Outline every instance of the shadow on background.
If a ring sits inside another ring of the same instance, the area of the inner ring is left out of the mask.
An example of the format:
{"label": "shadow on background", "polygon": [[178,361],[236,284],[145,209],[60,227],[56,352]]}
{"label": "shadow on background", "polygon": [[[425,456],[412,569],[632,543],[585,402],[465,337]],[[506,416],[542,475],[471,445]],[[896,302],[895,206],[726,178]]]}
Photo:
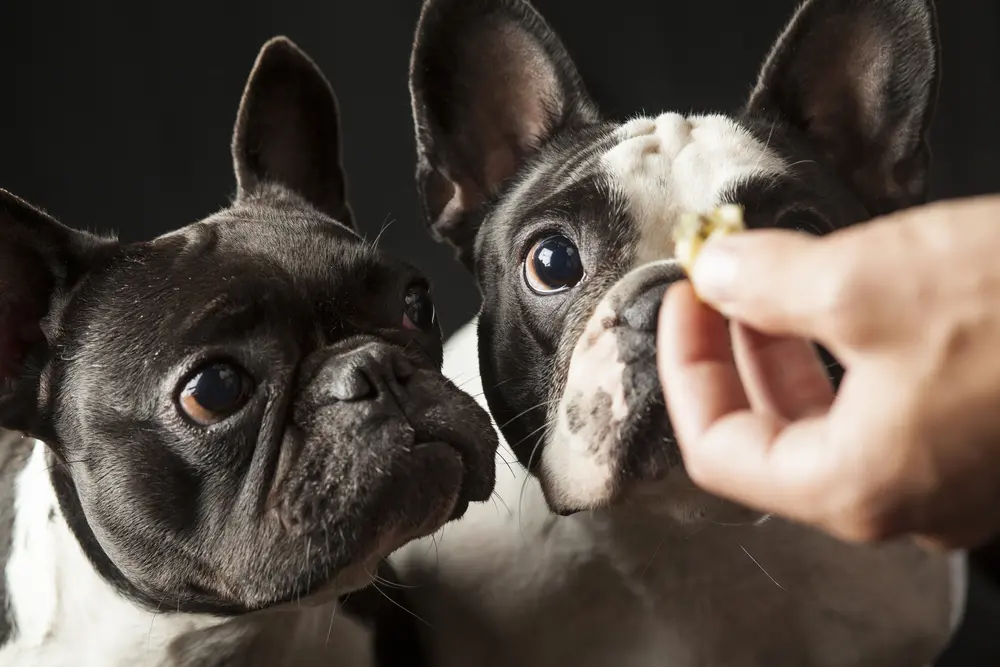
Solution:
{"label": "shadow on background", "polygon": [[[418,218],[414,182],[414,150],[407,84],[409,48],[420,4],[418,0],[265,0],[140,3],[113,2],[57,3],[10,0],[0,7],[0,58],[7,76],[0,105],[0,185],[43,207],[66,223],[95,230],[116,231],[123,240],[144,240],[204,216],[225,205],[234,188],[227,146],[240,94],[258,48],[272,35],[287,34],[309,53],[325,71],[340,98],[350,198],[362,229],[372,238],[387,224],[380,246],[415,262],[430,272],[446,335],[472,315],[478,306],[478,291],[447,249],[431,242]],[[536,4],[565,40],[594,98],[609,116],[623,118],[641,111],[736,110],[750,90],[758,66],[797,2],[790,0],[669,2],[665,0],[615,0],[611,2],[537,0]],[[934,157],[932,195],[936,199],[1000,191],[1000,0],[938,0],[945,75],[933,136]],[[960,641],[950,665],[1000,664],[999,634],[1000,606],[995,603],[992,620]],[[994,604],[984,591],[983,604]]]}

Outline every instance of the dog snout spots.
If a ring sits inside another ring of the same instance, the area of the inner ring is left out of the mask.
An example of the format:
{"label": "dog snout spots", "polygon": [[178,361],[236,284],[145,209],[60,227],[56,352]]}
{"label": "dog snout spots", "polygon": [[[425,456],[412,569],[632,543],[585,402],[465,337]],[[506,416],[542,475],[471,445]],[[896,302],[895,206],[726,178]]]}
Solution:
{"label": "dog snout spots", "polygon": [[583,399],[583,393],[577,392],[572,399],[568,400],[566,411],[567,425],[571,433],[576,434],[580,432],[585,426],[585,422],[582,414],[581,403]]}
{"label": "dog snout spots", "polygon": [[612,397],[605,391],[599,390],[594,394],[589,416],[590,422],[594,429],[594,436],[590,441],[588,451],[595,456],[602,453],[607,454],[606,448],[612,437],[612,426],[617,423],[612,413]]}

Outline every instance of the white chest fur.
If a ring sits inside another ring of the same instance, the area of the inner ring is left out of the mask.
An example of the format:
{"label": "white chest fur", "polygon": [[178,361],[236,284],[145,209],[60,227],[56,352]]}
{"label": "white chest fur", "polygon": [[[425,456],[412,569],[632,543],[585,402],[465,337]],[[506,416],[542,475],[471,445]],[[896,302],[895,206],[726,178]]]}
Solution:
{"label": "white chest fur", "polygon": [[[815,532],[774,519],[758,526],[684,528],[633,508],[561,518],[548,513],[537,482],[523,473],[510,452],[501,450],[498,465],[496,501],[472,507],[464,519],[447,526],[430,539],[412,543],[396,554],[393,562],[409,582],[418,613],[431,626],[436,666],[450,667],[462,665],[538,667],[645,666],[691,667],[695,665],[836,667],[865,664],[909,666],[928,662],[947,640],[961,616],[965,586],[964,555],[935,558],[905,543],[875,549],[843,545]],[[481,397],[474,321],[448,341],[444,372],[468,392]]]}
{"label": "white chest fur", "polygon": [[187,659],[168,657],[168,646],[198,631],[209,631],[197,640],[204,643],[199,658],[204,659],[212,649],[215,627],[231,636],[244,630],[256,639],[255,655],[241,666],[328,665],[365,666],[371,663],[367,633],[337,612],[333,605],[261,615],[257,614],[230,621],[188,614],[152,613],[126,600],[95,573],[62,517],[47,472],[43,444],[35,443],[30,459],[17,480],[15,521],[10,558],[6,570],[9,601],[16,628],[13,638],[0,649],[0,667],[182,667]]}

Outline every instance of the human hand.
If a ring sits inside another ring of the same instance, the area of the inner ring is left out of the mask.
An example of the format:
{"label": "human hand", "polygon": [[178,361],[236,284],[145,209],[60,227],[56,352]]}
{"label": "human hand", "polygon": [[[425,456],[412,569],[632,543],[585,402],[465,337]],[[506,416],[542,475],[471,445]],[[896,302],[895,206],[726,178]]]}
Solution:
{"label": "human hand", "polygon": [[[987,540],[1000,526],[1000,197],[985,197],[916,208],[823,237],[778,230],[762,230],[716,239],[705,246],[695,265],[692,280],[703,303],[687,281],[673,286],[665,297],[660,316],[658,362],[668,407],[691,480],[709,491],[760,510],[814,525],[846,540],[871,541],[909,534],[944,547],[969,547]],[[831,351],[847,370],[836,397],[814,347],[805,340],[817,341]]]}

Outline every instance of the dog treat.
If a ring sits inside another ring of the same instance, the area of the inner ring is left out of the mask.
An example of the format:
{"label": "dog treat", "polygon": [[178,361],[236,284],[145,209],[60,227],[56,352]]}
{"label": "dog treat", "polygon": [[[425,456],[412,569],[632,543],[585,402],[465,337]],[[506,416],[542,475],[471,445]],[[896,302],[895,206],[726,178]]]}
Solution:
{"label": "dog treat", "polygon": [[726,204],[706,213],[684,213],[674,231],[675,255],[689,276],[693,268],[695,260],[703,245],[712,237],[740,232],[745,230],[742,207],[734,204]]}

